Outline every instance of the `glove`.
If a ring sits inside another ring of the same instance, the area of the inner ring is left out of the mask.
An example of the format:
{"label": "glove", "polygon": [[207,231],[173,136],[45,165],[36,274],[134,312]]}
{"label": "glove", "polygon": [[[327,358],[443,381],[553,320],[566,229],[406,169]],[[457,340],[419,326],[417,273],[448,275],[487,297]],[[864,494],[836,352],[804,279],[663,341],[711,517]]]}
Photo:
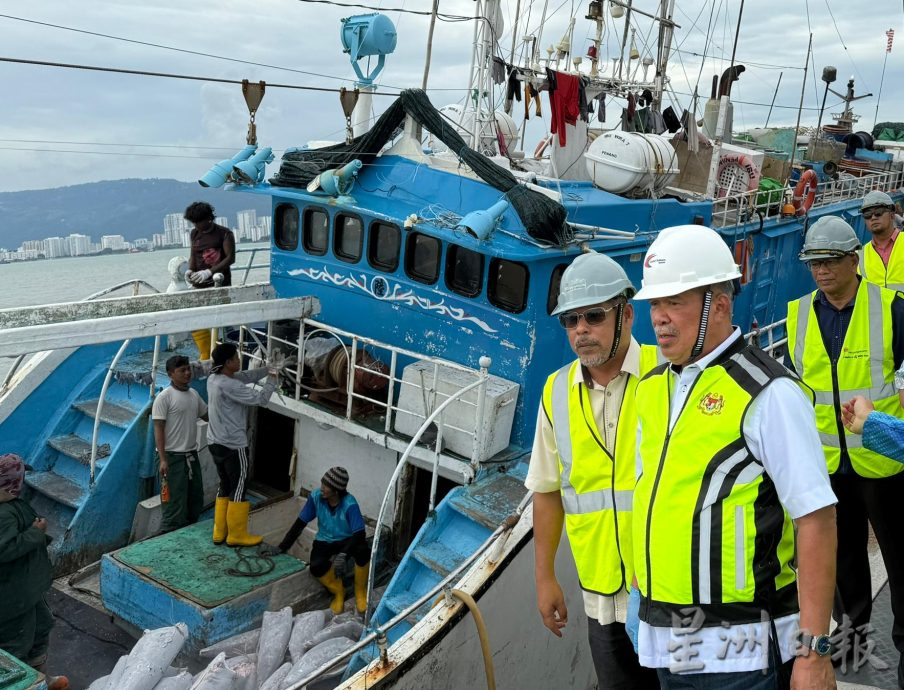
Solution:
{"label": "glove", "polygon": [[627,614],[625,628],[636,654],[638,653],[639,612],[640,604],[640,593],[637,587],[632,586],[629,593],[627,609]]}
{"label": "glove", "polygon": [[259,548],[259,554],[262,556],[266,556],[270,557],[279,555],[283,553],[279,546],[263,543]]}
{"label": "glove", "polygon": [[198,285],[202,284],[211,280],[212,276],[212,272],[208,269],[202,269],[204,270],[192,272],[190,280],[193,284]]}
{"label": "glove", "polygon": [[184,274],[184,280],[187,282],[193,282],[192,277],[194,272],[190,270],[186,270]]}

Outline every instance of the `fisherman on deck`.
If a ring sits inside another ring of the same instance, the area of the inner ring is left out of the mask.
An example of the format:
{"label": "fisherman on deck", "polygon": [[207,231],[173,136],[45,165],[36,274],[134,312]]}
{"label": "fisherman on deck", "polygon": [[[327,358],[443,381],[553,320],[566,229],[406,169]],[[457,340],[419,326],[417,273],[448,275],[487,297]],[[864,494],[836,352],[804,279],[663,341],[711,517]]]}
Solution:
{"label": "fisherman on deck", "polygon": [[[230,229],[215,223],[215,212],[213,207],[205,202],[194,202],[185,209],[184,218],[192,223],[194,227],[190,234],[191,246],[188,269],[184,277],[196,288],[208,288],[216,286],[231,286],[230,266],[235,262],[235,238]],[[192,332],[199,351],[199,360],[210,359],[211,337],[209,328]],[[215,282],[214,277],[218,274],[222,276],[222,282]]]}
{"label": "fisherman on deck", "polygon": [[[262,536],[248,533],[250,503],[245,500],[246,485],[249,469],[247,427],[247,412],[249,407],[266,405],[277,386],[279,369],[275,367],[263,367],[241,372],[241,361],[236,345],[224,343],[217,346],[212,353],[213,367],[207,382],[209,412],[208,447],[218,472],[220,483],[215,505],[213,541],[216,545],[225,542],[230,546],[253,546],[262,542]],[[245,384],[259,381],[267,377],[259,391]]]}
{"label": "fisherman on deck", "polygon": [[[846,615],[855,630],[869,623],[872,606],[871,577],[868,554],[868,526],[872,524],[888,573],[894,623],[891,636],[898,651],[904,653],[904,532],[901,528],[902,516],[901,499],[904,494],[904,465],[864,448],[860,437],[846,432],[842,425],[842,404],[858,393],[869,395],[878,411],[904,419],[899,396],[894,386],[894,373],[904,360],[904,298],[857,275],[859,240],[850,225],[836,216],[821,217],[808,231],[800,258],[807,263],[819,289],[789,304],[787,325],[791,366],[816,393],[816,417],[833,489],[837,497],[838,579],[834,618],[841,624]],[[904,667],[898,667],[904,681]]]}
{"label": "fisherman on deck", "polygon": [[208,420],[207,405],[196,391],[189,386],[192,376],[192,367],[187,356],[176,355],[167,359],[165,369],[172,383],[155,397],[152,409],[155,442],[158,456],[161,481],[166,490],[161,492],[161,504],[163,515],[162,531],[167,532],[195,523],[203,510],[204,497],[201,467],[197,451],[197,423],[199,419]]}
{"label": "fisherman on deck", "polygon": [[[43,517],[38,517],[30,505],[19,497],[24,481],[26,466],[17,454],[0,455],[0,586],[0,648],[45,674],[50,635],[55,620],[45,598],[52,585],[52,567],[46,550],[50,539],[46,534],[47,522]],[[65,690],[70,686],[65,676],[46,678],[48,690]]]}
{"label": "fisherman on deck", "polygon": [[904,291],[904,246],[899,248],[897,241],[900,231],[896,226],[896,205],[887,193],[880,191],[871,191],[863,199],[861,206],[861,214],[872,239],[864,246],[860,259],[860,272],[868,281],[896,291]]}
{"label": "fisherman on deck", "polygon": [[794,687],[829,689],[836,686],[828,634],[835,579],[835,503],[817,431],[811,399],[789,371],[761,350],[745,343],[739,329],[732,325],[733,298],[741,273],[724,239],[710,228],[693,225],[663,229],[649,248],[644,261],[643,285],[635,299],[649,301],[651,318],[661,352],[670,361],[652,370],[637,386],[638,481],[634,489],[633,544],[637,587],[631,590],[628,628],[638,643],[640,663],[657,669],[662,688],[723,688],[757,690]]}
{"label": "fisherman on deck", "polygon": [[578,572],[588,624],[590,649],[600,689],[647,689],[659,686],[655,671],[641,667],[624,628],[628,591],[633,573],[631,542],[631,499],[635,476],[636,409],[633,395],[640,377],[656,365],[656,348],[638,345],[631,335],[634,311],[629,301],[635,291],[621,266],[603,254],[589,253],[577,257],[562,275],[557,307],[552,313],[558,316],[577,359],[549,376],[538,415],[534,444],[525,485],[534,492],[533,507],[537,603],[544,625],[559,638],[569,619],[565,598],[555,574],[555,559],[564,523]]}
{"label": "fisherman on deck", "polygon": [[349,475],[345,468],[337,466],[331,468],[322,476],[320,488],[312,492],[298,517],[277,547],[265,546],[261,552],[268,555],[287,552],[310,522],[317,520],[318,528],[311,551],[310,571],[333,596],[330,607],[335,614],[342,613],[344,605],[344,586],[330,559],[341,553],[352,557],[355,562],[354,582],[356,609],[362,615],[366,609],[367,584],[369,573],[370,553],[365,537],[365,524],[357,501],[347,490]]}

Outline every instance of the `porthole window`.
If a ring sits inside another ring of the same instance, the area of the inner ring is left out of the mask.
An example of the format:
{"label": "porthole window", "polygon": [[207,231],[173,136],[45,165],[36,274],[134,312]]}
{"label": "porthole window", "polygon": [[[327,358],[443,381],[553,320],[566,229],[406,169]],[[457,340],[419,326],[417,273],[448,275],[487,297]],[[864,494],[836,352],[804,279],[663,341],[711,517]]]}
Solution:
{"label": "porthole window", "polygon": [[445,281],[451,291],[469,297],[474,297],[480,294],[482,287],[484,259],[481,253],[456,245],[449,245],[446,258]]}
{"label": "porthole window", "polygon": [[293,204],[281,204],[277,206],[274,214],[275,218],[275,225],[274,240],[277,247],[286,250],[293,250],[297,248],[298,242],[299,220],[299,211]]}
{"label": "porthole window", "polygon": [[562,276],[567,266],[566,264],[560,264],[554,268],[551,276],[547,304],[547,313],[550,314],[554,311],[558,303],[558,298]]}
{"label": "porthole window", "polygon": [[503,259],[493,259],[490,264],[488,283],[488,299],[492,304],[510,312],[517,313],[523,311],[526,306],[529,274],[526,265]]}
{"label": "porthole window", "polygon": [[375,222],[371,225],[368,240],[368,261],[371,266],[384,272],[393,272],[398,268],[401,242],[401,232],[397,226],[381,222]]}
{"label": "porthole window", "polygon": [[406,246],[405,269],[408,276],[417,281],[427,284],[434,284],[438,278],[440,262],[441,244],[439,240],[427,235],[415,232],[409,235]]}
{"label": "porthole window", "polygon": [[334,253],[338,259],[351,263],[355,263],[359,261],[362,255],[363,239],[363,224],[359,217],[344,215],[338,215],[336,219]]}
{"label": "porthole window", "polygon": [[304,210],[303,219],[303,247],[307,253],[315,255],[323,255],[327,252],[329,233],[329,216],[325,210],[314,208],[309,208]]}

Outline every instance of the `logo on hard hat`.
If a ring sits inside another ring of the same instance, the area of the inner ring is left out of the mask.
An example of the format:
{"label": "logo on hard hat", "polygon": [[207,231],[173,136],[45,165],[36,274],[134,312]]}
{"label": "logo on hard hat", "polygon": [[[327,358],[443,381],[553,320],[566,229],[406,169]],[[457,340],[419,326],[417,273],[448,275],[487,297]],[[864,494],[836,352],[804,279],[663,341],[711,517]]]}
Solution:
{"label": "logo on hard hat", "polygon": [[662,264],[666,263],[666,259],[660,258],[655,254],[649,254],[646,259],[644,263],[644,268],[651,268],[653,264]]}
{"label": "logo on hard hat", "polygon": [[700,400],[698,407],[703,414],[710,416],[720,414],[724,406],[724,396],[717,393],[706,393]]}

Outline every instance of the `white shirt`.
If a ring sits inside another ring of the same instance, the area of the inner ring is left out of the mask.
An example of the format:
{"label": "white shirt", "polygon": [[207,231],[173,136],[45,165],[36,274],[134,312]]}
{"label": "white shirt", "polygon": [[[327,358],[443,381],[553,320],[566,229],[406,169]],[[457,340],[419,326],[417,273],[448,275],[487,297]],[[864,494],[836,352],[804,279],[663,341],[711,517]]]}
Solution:
{"label": "white shirt", "polygon": [[[606,387],[590,381],[587,390],[593,416],[607,448],[614,448],[619,415],[629,375],[638,376],[640,367],[640,345],[632,338],[619,374],[612,379]],[[559,492],[561,483],[555,434],[541,403],[538,413],[533,448],[525,484],[528,489],[536,493]],[[582,590],[585,611],[588,618],[598,621],[602,626],[617,622],[625,623],[627,608],[627,592],[624,588],[611,597]],[[570,386],[585,383],[583,367],[576,367]]]}
{"label": "white shirt", "polygon": [[[791,518],[796,519],[837,502],[830,484],[825,458],[816,427],[815,414],[811,401],[791,378],[780,378],[771,382],[752,402],[743,423],[744,438],[753,456],[761,462],[775,486],[779,499]],[[701,641],[691,646],[697,655],[688,661],[692,664],[704,661],[705,668],[687,668],[687,673],[713,673],[758,671],[768,664],[769,621],[765,623],[738,625],[730,627],[704,627],[693,635]],[[686,642],[688,635],[673,635],[673,628],[652,627],[641,620],[638,637],[639,660],[643,666],[669,668],[674,672],[682,672],[679,661],[668,649],[669,645]],[[742,335],[737,327],[732,335],[710,353],[682,369],[679,375],[670,369],[674,384],[670,408],[670,430],[674,427],[693,384],[701,372]],[[799,614],[774,619],[783,662],[791,660],[796,644],[792,639],[799,627]],[[731,645],[726,654],[721,654],[729,638],[740,639],[746,634],[747,638],[762,641],[751,650],[748,643],[738,652],[738,644]],[[638,426],[638,476],[641,468],[640,448],[642,429]]]}
{"label": "white shirt", "polygon": [[164,421],[165,443],[165,448],[159,450],[171,452],[186,452],[197,449],[197,422],[207,411],[207,406],[197,392],[192,388],[182,391],[172,386],[168,386],[157,395],[152,406],[152,419]]}

